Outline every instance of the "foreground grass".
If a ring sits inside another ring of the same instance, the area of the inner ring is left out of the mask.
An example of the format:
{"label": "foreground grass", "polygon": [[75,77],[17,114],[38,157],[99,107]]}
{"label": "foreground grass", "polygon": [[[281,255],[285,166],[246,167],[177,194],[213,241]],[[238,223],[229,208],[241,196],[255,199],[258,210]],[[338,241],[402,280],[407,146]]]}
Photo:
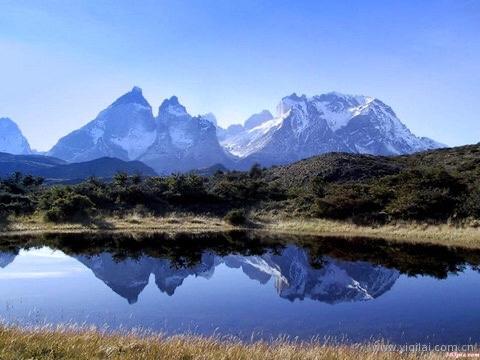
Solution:
{"label": "foreground grass", "polygon": [[480,227],[467,225],[463,226],[457,226],[449,224],[442,224],[434,225],[414,223],[401,223],[373,226],[361,226],[350,223],[320,219],[291,219],[285,218],[281,219],[263,218],[264,228],[272,231],[293,234],[318,235],[355,236],[378,238],[415,243],[428,243],[441,245],[462,247],[476,249],[480,249]]}
{"label": "foreground grass", "polygon": [[163,217],[158,217],[134,214],[121,217],[108,217],[88,223],[47,223],[39,216],[12,218],[4,228],[0,230],[0,234],[39,234],[48,232],[53,233],[72,233],[106,231],[119,232],[164,232],[168,233],[226,231],[237,229],[246,229],[298,235],[341,236],[351,237],[356,236],[379,238],[389,240],[416,243],[427,243],[476,249],[480,249],[480,226],[474,223],[462,226],[447,224],[434,225],[411,223],[402,223],[374,226],[362,226],[344,222],[321,219],[311,219],[305,218],[293,219],[285,216],[253,215],[253,221],[242,227],[234,226],[220,218],[187,214],[173,214]]}
{"label": "foreground grass", "polygon": [[309,343],[290,342],[281,340],[271,343],[259,342],[246,345],[234,340],[224,340],[184,336],[165,338],[158,336],[112,335],[108,335],[93,331],[57,330],[48,329],[24,330],[0,328],[0,359],[134,359],[170,359],[174,360],[199,359],[246,359],[250,360],[307,359],[383,359],[388,360],[415,359],[440,359],[447,358],[447,353],[442,353],[424,352],[424,353],[384,351],[381,347],[372,345],[363,347],[326,345],[313,342]]}

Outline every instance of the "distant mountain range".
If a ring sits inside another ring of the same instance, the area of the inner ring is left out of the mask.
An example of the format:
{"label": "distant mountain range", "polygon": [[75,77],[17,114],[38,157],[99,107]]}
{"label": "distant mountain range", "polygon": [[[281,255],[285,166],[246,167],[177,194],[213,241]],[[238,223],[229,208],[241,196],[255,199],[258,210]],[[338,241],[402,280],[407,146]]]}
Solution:
{"label": "distant mountain range", "polygon": [[129,174],[139,174],[145,176],[156,176],[155,171],[141,162],[137,161],[125,161],[114,158],[101,158],[85,162],[77,163],[68,163],[63,160],[47,156],[35,155],[15,155],[4,153],[0,153],[0,177],[7,177],[16,171],[26,174],[43,177],[48,182],[66,182],[74,180],[82,180],[92,176],[104,179],[111,179],[118,172],[125,172]]}
{"label": "distant mountain range", "polygon": [[231,163],[231,158],[220,145],[216,136],[216,126],[206,119],[201,117],[191,117],[175,96],[165,100],[160,106],[157,117],[153,116],[152,109],[143,96],[141,89],[136,87],[118,99],[88,124],[64,137],[49,151],[48,155],[60,158],[69,161],[87,161],[105,156],[114,157],[124,160],[140,160],[155,169],[158,173],[167,174],[174,172],[182,172],[207,167],[217,163],[226,164]]}
{"label": "distant mountain range", "polygon": [[[213,113],[192,117],[175,96],[163,101],[156,117],[140,88],[134,87],[131,91],[120,97],[94,119],[79,129],[63,137],[46,155],[69,162],[84,162],[106,157],[129,161],[141,161],[161,174],[202,169],[220,165],[230,169],[246,169],[256,162],[266,166],[289,163],[320,154],[331,152],[341,152],[380,155],[395,155],[412,153],[446,146],[428,138],[417,137],[401,122],[390,107],[377,99],[365,96],[351,96],[334,92],[312,97],[292,95],[283,98],[277,107],[277,113],[274,117],[267,109],[253,115],[242,124],[232,125],[226,129],[219,127]],[[15,154],[31,154],[32,150],[16,124],[12,120],[4,118],[0,120],[0,151]]]}
{"label": "distant mountain range", "polygon": [[[243,129],[229,127],[220,142],[229,152],[241,159],[240,163],[245,167],[257,162],[264,165],[286,164],[320,154],[331,152],[341,152],[380,155],[396,155],[412,153],[446,146],[430,139],[416,137],[397,117],[393,110],[378,99],[365,96],[353,96],[336,93],[330,93],[310,98],[293,94],[282,99],[277,108],[277,116],[275,117],[265,111],[246,121]],[[248,124],[253,121],[253,126]]]}

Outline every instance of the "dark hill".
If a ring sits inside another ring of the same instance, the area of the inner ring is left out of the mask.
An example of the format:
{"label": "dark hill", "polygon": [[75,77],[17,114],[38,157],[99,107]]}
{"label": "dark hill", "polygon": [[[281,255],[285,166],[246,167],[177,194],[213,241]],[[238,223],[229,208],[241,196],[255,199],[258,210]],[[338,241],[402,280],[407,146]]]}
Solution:
{"label": "dark hill", "polygon": [[106,179],[112,178],[118,172],[125,172],[129,174],[138,174],[146,176],[155,176],[156,174],[153,169],[138,161],[125,161],[114,158],[108,158],[106,157],[86,162],[74,163],[69,164],[62,160],[51,157],[36,155],[13,155],[4,153],[0,153],[0,177],[7,177],[16,172],[42,177],[51,182],[61,182],[86,179],[93,176]]}
{"label": "dark hill", "polygon": [[266,173],[267,179],[277,181],[288,187],[300,187],[310,183],[312,179],[320,175],[327,183],[362,182],[368,180],[396,174],[409,169],[429,167],[443,168],[449,172],[458,176],[468,183],[476,181],[480,178],[480,144],[434,150],[407,155],[390,157],[341,153],[332,153],[313,157],[288,165],[270,168]]}

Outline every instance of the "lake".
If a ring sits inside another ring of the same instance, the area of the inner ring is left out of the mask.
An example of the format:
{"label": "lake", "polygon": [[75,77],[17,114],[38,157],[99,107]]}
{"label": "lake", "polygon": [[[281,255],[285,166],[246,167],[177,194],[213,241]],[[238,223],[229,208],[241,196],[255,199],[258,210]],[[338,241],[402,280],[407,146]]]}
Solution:
{"label": "lake", "polygon": [[300,237],[282,237],[265,234],[234,232],[226,234],[170,235],[152,234],[143,236],[123,235],[74,235],[10,238],[0,240],[0,317],[4,323],[26,326],[49,324],[72,324],[93,325],[108,329],[144,329],[173,334],[183,333],[231,335],[246,339],[271,339],[281,335],[307,340],[313,337],[326,337],[347,342],[367,341],[380,338],[397,343],[463,344],[480,341],[480,275],[477,267],[480,261],[479,251],[468,251],[437,246],[403,244],[367,239]]}

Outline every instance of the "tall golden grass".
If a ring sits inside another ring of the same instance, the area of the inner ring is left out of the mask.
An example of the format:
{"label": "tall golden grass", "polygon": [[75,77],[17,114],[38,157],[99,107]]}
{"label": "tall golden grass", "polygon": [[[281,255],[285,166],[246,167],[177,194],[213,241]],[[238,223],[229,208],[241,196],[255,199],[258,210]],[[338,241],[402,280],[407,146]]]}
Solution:
{"label": "tall golden grass", "polygon": [[31,359],[69,359],[73,360],[88,359],[170,359],[175,360],[200,359],[207,360],[212,359],[278,360],[282,359],[301,360],[353,359],[358,360],[378,359],[385,360],[430,359],[441,359],[448,358],[448,353],[386,351],[378,344],[373,344],[366,346],[327,345],[316,342],[294,342],[281,339],[270,343],[264,342],[257,342],[248,344],[232,339],[205,338],[190,336],[180,336],[165,338],[157,335],[141,336],[134,334],[110,335],[92,330],[53,329],[45,328],[30,330],[23,330],[8,328],[0,328],[0,359],[4,360]]}
{"label": "tall golden grass", "polygon": [[[480,249],[480,224],[474,222],[460,226],[456,224],[449,224],[399,223],[383,225],[360,226],[347,222],[308,218],[296,218],[280,216],[253,214],[250,224],[252,230],[261,230],[276,233],[335,236],[360,236],[415,243],[426,243]],[[6,228],[0,230],[0,234],[30,234],[50,232],[67,233],[73,233],[99,231],[126,232],[143,232],[156,231],[170,233],[189,232],[225,231],[242,228],[233,226],[220,218],[206,215],[202,216],[193,214],[175,213],[160,217],[133,213],[122,217],[106,217],[88,224],[74,223],[55,224],[43,221],[41,216],[32,216],[11,218]]]}

